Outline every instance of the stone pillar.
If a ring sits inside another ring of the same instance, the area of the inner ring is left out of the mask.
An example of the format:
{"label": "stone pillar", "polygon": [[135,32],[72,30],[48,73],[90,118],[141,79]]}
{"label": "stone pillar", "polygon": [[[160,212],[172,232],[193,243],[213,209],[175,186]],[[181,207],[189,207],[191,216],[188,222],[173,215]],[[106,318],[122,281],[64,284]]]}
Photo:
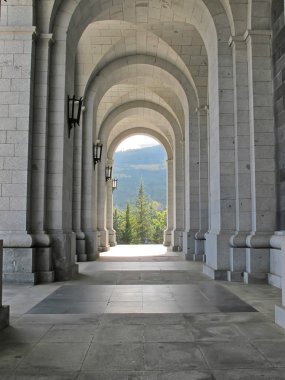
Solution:
{"label": "stone pillar", "polygon": [[273,111],[272,67],[271,48],[271,32],[266,30],[252,30],[246,32],[244,38],[247,44],[248,60],[248,69],[250,124],[250,156],[251,188],[252,232],[246,239],[247,248],[246,253],[246,270],[244,274],[244,279],[246,283],[259,281],[267,281],[267,275],[270,269],[270,238],[276,228],[276,190],[275,167],[275,137]]}
{"label": "stone pillar", "polygon": [[[40,87],[34,86],[34,79],[46,81],[46,73],[48,65],[49,44],[50,36],[41,36],[38,42],[40,51],[36,51],[36,41],[35,28],[27,26],[0,26],[1,37],[0,90],[3,94],[0,101],[1,147],[1,176],[2,190],[0,200],[1,205],[0,226],[0,236],[4,241],[4,264],[3,275],[5,280],[15,282],[28,282],[32,283],[53,281],[53,276],[49,246],[51,241],[44,231],[45,213],[45,192],[45,149],[41,150],[46,135],[45,122],[45,109],[47,98],[45,86],[38,98],[34,100],[34,90],[37,95]],[[32,8],[27,6],[25,10],[30,16],[25,13],[25,22],[29,22]],[[43,73],[40,73],[37,64],[43,57]],[[43,103],[43,112],[39,121],[39,102]],[[39,209],[32,208],[34,200]],[[38,168],[38,175],[30,179]],[[32,143],[34,139],[35,147],[32,151]],[[39,184],[38,190],[34,185]],[[33,115],[35,124],[33,129]]]}
{"label": "stone pillar", "polygon": [[99,251],[106,251],[110,248],[109,244],[108,233],[106,226],[107,210],[106,211],[107,202],[107,198],[106,194],[107,186],[105,174],[105,165],[112,165],[102,157],[102,164],[98,168],[98,184],[97,215],[97,220],[98,242],[98,247]]}
{"label": "stone pillar", "polygon": [[275,322],[280,326],[285,329],[285,236],[281,238],[281,251],[282,259],[281,257],[282,273],[282,304],[280,305],[276,305],[275,308]]}
{"label": "stone pillar", "polygon": [[231,247],[230,250],[230,269],[228,272],[228,281],[243,281],[243,273],[246,268],[246,237],[249,233],[251,229],[251,194],[250,149],[249,109],[248,86],[247,46],[242,36],[237,36],[230,39],[229,44],[232,48],[233,56],[233,63],[234,95],[233,99],[235,110],[234,118],[235,136],[235,172],[236,194],[236,231],[230,240]]}
{"label": "stone pillar", "polygon": [[89,97],[87,101],[86,109],[83,115],[83,119],[84,127],[82,131],[82,189],[81,212],[81,227],[85,237],[85,251],[88,261],[94,261],[97,257],[97,233],[96,229],[97,223],[97,181],[99,166],[103,166],[103,163],[94,164],[93,159],[93,143],[97,142],[93,135],[93,104]]}
{"label": "stone pillar", "polygon": [[109,243],[111,247],[117,245],[116,240],[116,232],[113,227],[113,197],[112,180],[111,180],[107,182],[107,227],[109,238]]}
{"label": "stone pillar", "polygon": [[[74,142],[73,165],[73,196],[72,200],[73,204],[72,227],[76,235],[76,255],[77,261],[82,262],[87,261],[87,256],[85,250],[85,234],[81,229],[82,191],[82,137],[84,125],[84,117],[82,114],[82,121],[80,127],[75,127],[74,134]],[[85,108],[82,109],[85,111]]]}
{"label": "stone pillar", "polygon": [[208,230],[209,226],[208,199],[209,196],[208,191],[208,105],[199,107],[198,111],[199,119],[199,230],[195,236],[195,259],[199,261],[201,260],[205,261],[205,235]]}
{"label": "stone pillar", "polygon": [[172,247],[173,251],[182,251],[183,243],[184,222],[185,214],[185,198],[184,189],[185,191],[184,182],[184,141],[176,141],[175,152],[174,180],[174,229],[172,233]]}
{"label": "stone pillar", "polygon": [[196,109],[196,113],[190,115],[190,123],[189,132],[185,135],[189,140],[189,151],[185,156],[185,208],[186,212],[185,219],[185,231],[184,236],[183,249],[186,255],[186,259],[191,260],[199,260],[198,256],[195,255],[195,236],[199,229],[199,116]]}
{"label": "stone pillar", "polygon": [[9,306],[3,306],[2,303],[2,279],[3,259],[3,241],[0,241],[0,330],[9,325]]}
{"label": "stone pillar", "polygon": [[73,187],[73,142],[74,128],[69,132],[67,112],[67,97],[74,95],[75,52],[66,42],[66,34],[60,35],[54,35],[55,42],[51,50],[51,61],[49,93],[49,112],[48,135],[47,176],[47,194],[46,207],[47,231],[51,237],[53,261],[56,281],[62,281],[69,280],[78,270],[78,265],[75,264],[76,242],[76,235],[72,230],[72,209]]}
{"label": "stone pillar", "polygon": [[167,162],[167,228],[164,232],[164,243],[163,241],[164,246],[171,246],[171,238],[173,227],[173,219],[174,217],[173,212],[174,212],[173,203],[173,159],[169,159],[165,162]]}
{"label": "stone pillar", "polygon": [[230,266],[229,255],[229,240],[235,229],[235,172],[234,127],[233,88],[232,73],[232,55],[226,42],[219,41],[218,53],[216,58],[209,56],[209,162],[209,205],[210,221],[209,230],[206,234],[206,263],[203,268],[204,273],[214,279],[221,280],[225,280]]}

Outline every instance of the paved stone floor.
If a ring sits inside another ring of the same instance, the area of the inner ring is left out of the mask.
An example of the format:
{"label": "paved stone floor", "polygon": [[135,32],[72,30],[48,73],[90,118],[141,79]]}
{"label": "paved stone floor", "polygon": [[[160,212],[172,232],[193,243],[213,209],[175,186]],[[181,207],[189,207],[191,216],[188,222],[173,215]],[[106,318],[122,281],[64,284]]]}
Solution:
{"label": "paved stone floor", "polygon": [[0,379],[40,379],[119,380],[215,380],[258,379],[274,380],[285,379],[285,332],[273,323],[275,304],[280,302],[281,296],[280,290],[267,285],[246,285],[235,283],[214,282],[201,273],[202,265],[198,263],[185,262],[179,254],[169,253],[130,258],[124,257],[114,259],[110,255],[94,262],[80,264],[80,273],[74,281],[32,287],[27,285],[4,285],[4,301],[11,306],[11,326],[0,332]]}

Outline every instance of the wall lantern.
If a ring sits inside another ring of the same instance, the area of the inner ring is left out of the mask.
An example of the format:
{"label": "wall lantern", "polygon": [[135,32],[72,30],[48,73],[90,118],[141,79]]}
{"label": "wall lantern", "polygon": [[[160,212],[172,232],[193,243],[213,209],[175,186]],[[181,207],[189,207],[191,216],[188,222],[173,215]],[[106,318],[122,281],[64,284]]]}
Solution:
{"label": "wall lantern", "polygon": [[83,99],[81,96],[78,100],[74,95],[71,99],[68,95],[68,108],[67,112],[68,116],[69,136],[70,138],[70,132],[73,127],[75,127],[76,123],[79,126],[80,121],[81,113],[83,103]]}
{"label": "wall lantern", "polygon": [[[0,1],[0,18],[1,16],[1,4],[2,0],[1,0]],[[7,0],[3,0],[3,1],[7,2]]]}
{"label": "wall lantern", "polygon": [[101,160],[103,144],[100,143],[100,140],[97,140],[96,144],[93,144],[93,158],[94,168],[95,170],[95,165],[99,162],[101,162]]}
{"label": "wall lantern", "polygon": [[105,175],[106,181],[113,179],[112,178],[112,166],[106,166],[105,169]]}
{"label": "wall lantern", "polygon": [[113,191],[117,189],[117,181],[119,180],[115,179],[112,179],[112,189]]}

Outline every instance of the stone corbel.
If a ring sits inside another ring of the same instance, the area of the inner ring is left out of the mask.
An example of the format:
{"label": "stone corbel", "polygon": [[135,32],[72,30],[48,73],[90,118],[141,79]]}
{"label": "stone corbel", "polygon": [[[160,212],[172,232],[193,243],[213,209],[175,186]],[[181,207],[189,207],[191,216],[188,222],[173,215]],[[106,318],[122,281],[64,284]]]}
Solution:
{"label": "stone corbel", "polygon": [[253,232],[253,233],[247,236],[246,239],[246,246],[249,248],[270,248],[270,242],[272,235],[272,233],[264,232]]}
{"label": "stone corbel", "polygon": [[18,233],[16,231],[10,232],[2,232],[4,231],[0,232],[0,237],[3,241],[3,247],[6,248],[21,248],[44,247],[50,247],[51,243],[51,241],[50,236],[45,233],[38,233],[30,234],[26,233],[26,235],[24,232]]}
{"label": "stone corbel", "polygon": [[246,246],[246,241],[248,234],[248,232],[242,232],[240,231],[230,237],[229,242],[230,246],[234,248],[245,248]]}

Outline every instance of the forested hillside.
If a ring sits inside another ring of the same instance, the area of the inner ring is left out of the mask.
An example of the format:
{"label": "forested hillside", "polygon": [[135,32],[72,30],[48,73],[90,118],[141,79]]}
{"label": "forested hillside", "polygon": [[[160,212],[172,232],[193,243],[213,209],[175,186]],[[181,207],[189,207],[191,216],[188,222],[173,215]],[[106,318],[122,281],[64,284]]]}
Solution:
{"label": "forested hillside", "polygon": [[114,193],[114,207],[125,209],[127,200],[131,203],[134,202],[141,180],[143,180],[145,192],[152,200],[160,203],[162,208],[166,208],[166,162],[165,164],[166,156],[165,150],[159,145],[140,149],[129,150],[122,152],[116,152],[114,156],[113,177],[118,179],[118,189]]}

